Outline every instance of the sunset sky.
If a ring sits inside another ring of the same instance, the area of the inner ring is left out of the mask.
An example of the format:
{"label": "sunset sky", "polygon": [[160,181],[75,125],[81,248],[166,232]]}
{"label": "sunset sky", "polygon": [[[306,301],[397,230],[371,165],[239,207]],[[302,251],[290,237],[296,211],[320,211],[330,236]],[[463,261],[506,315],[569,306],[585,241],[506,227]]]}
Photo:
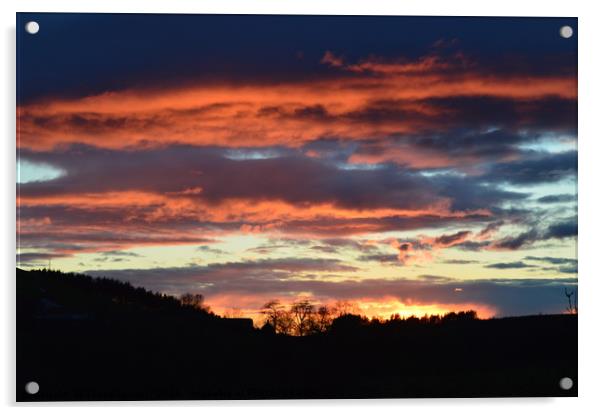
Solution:
{"label": "sunset sky", "polygon": [[[563,312],[567,304],[563,288],[577,285],[577,20],[554,18],[435,18],[419,17],[18,14],[18,125],[17,266],[27,269],[46,267],[120,279],[164,293],[200,292],[218,314],[235,308],[251,317],[264,302],[277,297],[286,303],[305,296],[325,304],[351,299],[368,316],[411,315],[474,308],[481,317]],[[31,36],[20,29],[31,19],[40,23],[40,33]],[[559,36],[559,28],[572,25],[575,35],[568,40]]]}

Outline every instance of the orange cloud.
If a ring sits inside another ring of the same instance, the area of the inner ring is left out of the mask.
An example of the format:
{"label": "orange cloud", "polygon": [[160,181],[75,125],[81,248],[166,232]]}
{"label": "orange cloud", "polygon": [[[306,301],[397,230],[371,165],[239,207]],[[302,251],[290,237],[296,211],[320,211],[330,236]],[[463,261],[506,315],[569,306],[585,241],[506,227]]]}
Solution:
{"label": "orange cloud", "polygon": [[197,196],[195,192],[186,192],[175,195],[171,191],[165,194],[135,191],[112,192],[38,196],[19,196],[17,202],[20,207],[47,206],[76,206],[80,209],[113,208],[118,209],[144,207],[140,216],[124,217],[126,223],[138,221],[150,223],[167,221],[185,217],[200,221],[223,222],[236,222],[245,221],[250,224],[261,223],[281,223],[326,218],[334,220],[343,219],[379,219],[391,217],[417,218],[432,216],[446,217],[452,219],[460,219],[473,215],[489,216],[490,212],[484,208],[470,211],[451,211],[449,200],[445,199],[426,207],[418,209],[368,208],[343,208],[330,203],[293,204],[278,200],[228,199],[218,202],[209,202],[200,198],[185,196]]}
{"label": "orange cloud", "polygon": [[[270,84],[229,84],[224,82],[202,83],[178,89],[117,91],[75,99],[52,99],[20,106],[18,110],[18,141],[20,148],[47,149],[74,142],[113,148],[133,146],[160,146],[172,143],[236,147],[277,145],[295,147],[320,137],[338,137],[349,140],[388,136],[444,127],[452,108],[446,109],[428,102],[434,98],[477,96],[516,100],[518,106],[532,106],[533,100],[555,97],[571,100],[576,99],[576,80],[572,77],[551,77],[484,75],[463,59],[460,70],[448,71],[450,63],[435,55],[404,62],[383,62],[373,58],[349,65],[331,53],[326,53],[322,61],[342,72],[341,76],[297,82]],[[373,105],[380,102],[396,103],[391,109],[401,114],[397,116],[371,118],[370,112]],[[441,166],[446,162],[434,155],[424,154],[432,162],[417,165]],[[529,111],[516,111],[520,115]]]}

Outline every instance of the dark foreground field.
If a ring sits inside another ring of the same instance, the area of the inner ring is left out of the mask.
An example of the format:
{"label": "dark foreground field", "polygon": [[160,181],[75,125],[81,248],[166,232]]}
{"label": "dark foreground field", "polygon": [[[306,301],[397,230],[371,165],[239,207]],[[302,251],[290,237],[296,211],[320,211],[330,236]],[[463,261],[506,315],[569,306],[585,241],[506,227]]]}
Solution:
{"label": "dark foreground field", "polygon": [[[573,315],[552,315],[486,320],[451,321],[437,324],[422,324],[407,322],[377,326],[363,324],[352,318],[337,325],[328,333],[302,337],[279,335],[246,326],[245,321],[224,319],[202,311],[182,306],[174,298],[160,296],[113,281],[51,272],[28,272],[17,270],[17,401],[219,399],[473,397],[526,396],[577,396],[577,317]],[[30,381],[38,382],[41,390],[35,395],[26,395],[24,385]],[[570,391],[559,389],[559,379],[569,376],[576,382]]]}

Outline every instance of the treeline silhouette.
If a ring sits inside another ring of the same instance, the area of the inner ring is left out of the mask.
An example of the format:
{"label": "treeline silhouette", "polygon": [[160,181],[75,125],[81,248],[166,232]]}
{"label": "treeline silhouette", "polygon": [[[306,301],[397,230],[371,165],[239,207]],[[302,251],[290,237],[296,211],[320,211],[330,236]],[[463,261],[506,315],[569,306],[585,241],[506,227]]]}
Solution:
{"label": "treeline silhouette", "polygon": [[[90,400],[333,398],[456,397],[513,396],[577,396],[577,385],[567,392],[558,388],[558,381],[566,375],[577,381],[577,315],[554,315],[480,320],[473,311],[434,316],[380,319],[369,319],[359,315],[353,304],[342,302],[331,307],[317,306],[309,300],[301,300],[287,307],[276,301],[270,302],[262,309],[266,322],[261,329],[254,328],[250,319],[221,317],[211,312],[200,294],[188,294],[178,298],[134,287],[125,282],[46,270],[29,271],[17,270],[17,399],[21,401]],[[35,395],[25,394],[24,385],[30,381],[39,382],[41,391]]]}
{"label": "treeline silhouette", "polygon": [[374,317],[370,319],[359,314],[359,308],[355,303],[343,300],[337,302],[333,305],[317,305],[309,299],[302,299],[291,304],[288,308],[278,300],[272,300],[267,302],[260,311],[266,318],[261,330],[268,333],[272,332],[278,334],[303,336],[323,334],[331,331],[356,330],[365,327],[375,329],[391,327],[400,329],[420,325],[435,325],[453,322],[472,321],[477,319],[477,313],[473,310],[446,313],[442,315],[425,315],[420,318],[414,315],[404,318],[397,313],[391,315],[389,319]]}

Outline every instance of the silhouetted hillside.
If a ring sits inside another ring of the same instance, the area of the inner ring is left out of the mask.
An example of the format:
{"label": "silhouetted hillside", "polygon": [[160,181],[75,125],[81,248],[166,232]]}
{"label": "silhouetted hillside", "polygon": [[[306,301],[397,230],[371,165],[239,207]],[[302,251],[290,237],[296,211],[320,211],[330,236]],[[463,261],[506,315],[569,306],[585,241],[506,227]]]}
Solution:
{"label": "silhouetted hillside", "polygon": [[[105,324],[118,325],[135,323],[139,325],[174,324],[188,327],[192,324],[205,328],[220,329],[236,326],[232,324],[231,319],[224,319],[205,309],[189,305],[184,301],[171,296],[151,292],[139,287],[133,287],[129,283],[103,278],[94,278],[84,275],[45,270],[28,272],[17,268],[17,303],[18,321],[26,327],[38,321],[68,322],[72,324]],[[252,324],[246,328],[252,329]]]}
{"label": "silhouetted hillside", "polygon": [[[335,319],[327,332],[300,337],[277,334],[268,328],[254,330],[246,319],[223,319],[201,308],[185,305],[176,298],[150,292],[121,282],[50,271],[17,271],[17,400],[100,400],[330,398],[520,396],[577,396],[577,315],[561,315],[479,320],[469,313],[429,319],[394,319],[383,322],[370,321],[359,316],[347,315]],[[40,392],[34,396],[25,394],[23,387],[29,380],[40,383]],[[565,375],[576,381],[571,391],[562,391],[557,383]]]}

